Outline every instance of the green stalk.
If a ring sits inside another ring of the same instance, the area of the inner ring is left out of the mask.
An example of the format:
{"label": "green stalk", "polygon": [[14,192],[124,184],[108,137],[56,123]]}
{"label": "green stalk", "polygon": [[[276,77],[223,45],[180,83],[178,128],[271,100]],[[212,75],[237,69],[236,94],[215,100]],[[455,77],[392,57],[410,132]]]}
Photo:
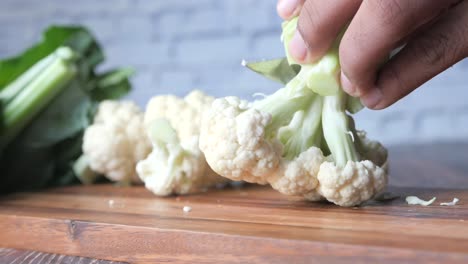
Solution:
{"label": "green stalk", "polygon": [[359,161],[360,158],[355,145],[355,139],[357,136],[351,128],[350,125],[350,119],[345,112],[347,97],[341,89],[340,89],[336,95],[324,97],[324,101],[322,115],[322,127],[324,136],[333,158],[337,166],[345,166],[348,161]]}
{"label": "green stalk", "polygon": [[323,96],[328,96],[336,94],[341,88],[339,79],[340,67],[338,55],[338,51],[331,50],[325,55],[317,62],[313,64],[302,65],[301,71],[298,75],[298,77],[304,75],[307,82],[308,88],[319,94]]}
{"label": "green stalk", "polygon": [[[2,123],[0,135],[0,151],[22,131],[29,122],[49,104],[52,99],[62,91],[65,86],[76,74],[77,70],[74,64],[74,53],[69,47],[59,47],[53,54],[52,62],[44,69],[33,78],[32,78],[25,88],[4,106]],[[40,60],[33,68],[40,65],[44,61]]]}
{"label": "green stalk", "polygon": [[283,155],[286,159],[291,160],[298,156],[301,153],[313,146],[320,147],[322,142],[321,115],[323,101],[323,97],[316,94],[310,99],[310,105],[303,110],[296,112],[289,125],[280,128],[278,132],[278,138],[283,145]]}
{"label": "green stalk", "polygon": [[252,108],[271,114],[272,118],[266,129],[266,137],[275,137],[278,129],[283,126],[288,125],[296,112],[307,108],[310,103],[310,101],[313,97],[312,91],[305,89],[294,92],[291,91],[292,87],[287,87],[281,89],[261,100],[254,102]]}
{"label": "green stalk", "polygon": [[21,92],[25,86],[26,86],[31,82],[44,70],[53,62],[55,55],[51,54],[38,62],[32,67],[25,72],[12,82],[5,87],[0,91],[0,100],[3,104],[7,104],[13,100],[15,96]]}

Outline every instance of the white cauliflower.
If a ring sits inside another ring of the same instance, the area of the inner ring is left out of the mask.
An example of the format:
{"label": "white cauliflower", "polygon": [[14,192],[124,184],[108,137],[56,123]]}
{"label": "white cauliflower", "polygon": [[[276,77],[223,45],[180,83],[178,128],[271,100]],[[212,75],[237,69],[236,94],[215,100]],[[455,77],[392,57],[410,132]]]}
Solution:
{"label": "white cauliflower", "polygon": [[[213,170],[219,174],[230,179],[270,185],[279,192],[289,195],[299,195],[314,201],[324,199],[342,206],[354,206],[370,199],[385,189],[387,182],[387,151],[381,144],[367,139],[365,133],[356,131],[352,117],[346,113],[359,111],[362,107],[359,101],[346,95],[342,90],[338,78],[340,69],[336,44],[321,60],[314,64],[301,65],[297,75],[290,80],[284,88],[271,95],[252,103],[233,97],[220,98],[214,101],[211,108],[203,115],[200,136],[200,147]],[[284,23],[283,38],[286,48],[296,28],[297,18]],[[280,69],[264,73],[269,76],[276,73],[281,73]],[[286,72],[296,72],[291,66]],[[295,64],[291,59],[290,63]]]}
{"label": "white cauliflower", "polygon": [[144,122],[146,126],[150,125],[152,121],[162,118],[168,119],[169,122],[173,128],[177,133],[178,137],[183,141],[199,135],[200,127],[201,113],[208,108],[209,108],[214,99],[213,97],[209,96],[198,90],[192,90],[184,99],[173,95],[162,95],[151,98],[146,107],[146,111],[144,117]]}
{"label": "white cauliflower", "polygon": [[103,101],[99,105],[93,124],[86,129],[84,134],[83,151],[89,162],[89,165],[92,170],[102,174],[112,181],[123,183],[137,183],[141,182],[136,172],[135,167],[137,162],[145,158],[151,152],[151,144],[145,132],[143,120],[143,113],[134,103],[126,101],[121,102],[115,101]]}
{"label": "white cauliflower", "polygon": [[365,160],[360,162],[348,161],[344,167],[337,166],[332,162],[326,162],[321,165],[317,178],[320,183],[320,185],[317,192],[331,202],[344,206],[353,206],[370,199],[383,190],[387,182],[385,170],[377,166],[372,162],[368,160]]}
{"label": "white cauliflower", "polygon": [[152,141],[153,150],[147,158],[139,162],[137,166],[137,172],[147,189],[151,190],[154,194],[163,196],[173,194],[187,194],[200,191],[218,184],[227,183],[229,180],[214,173],[207,163],[203,154],[198,147],[201,115],[205,109],[209,108],[214,98],[206,95],[196,89],[182,99],[172,95],[156,96],[149,101],[144,119],[148,135]]}
{"label": "white cauliflower", "polygon": [[[215,172],[227,178],[261,184],[269,184],[279,192],[289,195],[301,195],[310,200],[320,200],[324,198],[341,206],[351,206],[364,202],[383,190],[387,182],[386,172],[378,165],[383,165],[382,161],[386,161],[386,153],[380,144],[375,143],[371,146],[380,146],[376,149],[365,149],[355,145],[362,141],[371,142],[365,138],[360,138],[363,134],[358,134],[350,128],[334,134],[336,138],[330,139],[342,145],[330,144],[323,135],[323,130],[334,129],[334,125],[328,124],[329,128],[322,128],[321,116],[322,107],[326,105],[323,98],[305,90],[303,96],[288,98],[284,88],[273,95],[251,105],[246,102],[234,97],[221,98],[214,101],[212,108],[205,113],[201,125],[200,147],[204,153],[208,162]],[[358,148],[376,160],[359,161]],[[333,154],[326,157],[320,147],[324,144],[328,144]],[[340,162],[345,161],[337,165],[333,156],[334,151]],[[340,121],[339,117],[329,117],[332,122]],[[302,106],[302,102],[309,102],[310,105]],[[355,143],[349,133],[354,133]],[[324,110],[327,114],[331,110]],[[339,113],[331,111],[334,115]]]}

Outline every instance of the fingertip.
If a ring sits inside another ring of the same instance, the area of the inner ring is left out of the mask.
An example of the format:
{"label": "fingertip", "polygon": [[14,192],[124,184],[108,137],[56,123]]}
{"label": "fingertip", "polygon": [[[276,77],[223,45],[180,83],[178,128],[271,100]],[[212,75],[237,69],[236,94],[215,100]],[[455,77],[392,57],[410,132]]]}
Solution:
{"label": "fingertip", "polygon": [[374,88],[373,88],[368,92],[360,97],[361,101],[361,103],[367,107],[367,108],[375,110],[379,110],[385,108],[386,106],[383,101],[383,94],[380,88],[376,87]]}
{"label": "fingertip", "polygon": [[300,4],[300,0],[279,0],[277,4],[277,12],[280,17],[285,20],[287,20],[291,18],[295,13],[298,8],[299,4]]}
{"label": "fingertip", "polygon": [[308,48],[299,31],[297,29],[290,43],[289,44],[289,50],[290,54],[296,61],[301,62],[305,62],[305,61],[308,56]]}
{"label": "fingertip", "polygon": [[340,77],[341,85],[344,91],[351,96],[357,97],[356,96],[356,88],[351,82],[346,75],[342,72],[341,71]]}

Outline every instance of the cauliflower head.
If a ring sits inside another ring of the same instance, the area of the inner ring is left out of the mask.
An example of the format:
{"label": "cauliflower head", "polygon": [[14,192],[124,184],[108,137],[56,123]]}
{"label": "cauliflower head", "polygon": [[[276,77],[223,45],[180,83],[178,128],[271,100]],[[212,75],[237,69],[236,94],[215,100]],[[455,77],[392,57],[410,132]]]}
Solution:
{"label": "cauliflower head", "polygon": [[143,120],[143,113],[134,103],[126,101],[121,102],[108,100],[100,103],[97,110],[93,123],[85,130],[82,149],[89,162],[89,165],[92,170],[104,175],[112,181],[123,183],[137,183],[141,182],[136,172],[135,167],[137,162],[145,158],[151,152],[151,143],[146,135]]}
{"label": "cauliflower head", "polygon": [[[325,56],[316,63],[299,65],[287,54],[289,63],[298,65],[300,69],[290,67],[289,72],[298,72],[286,83],[285,87],[262,99],[250,103],[235,97],[217,98],[203,116],[200,134],[200,147],[212,169],[217,173],[227,178],[261,184],[269,184],[281,193],[289,195],[299,195],[314,201],[325,199],[340,206],[354,206],[370,199],[385,189],[387,182],[387,151],[380,143],[367,139],[364,132],[358,132],[355,128],[353,119],[350,114],[359,111],[362,107],[358,99],[350,97],[343,92],[339,80],[340,67],[338,55],[338,45],[335,44]],[[297,26],[297,17],[283,24],[283,38],[286,50]]]}
{"label": "cauliflower head", "polygon": [[[216,173],[233,180],[250,182],[260,184],[270,184],[275,190],[288,195],[300,195],[314,201],[324,199],[342,206],[353,206],[368,200],[383,190],[387,182],[386,171],[380,167],[386,162],[387,156],[386,150],[378,143],[368,140],[363,133],[358,133],[350,127],[346,127],[348,116],[329,107],[325,109],[329,103],[324,99],[307,91],[300,95],[294,95],[289,98],[285,90],[281,90],[259,102],[248,103],[235,97],[220,98],[214,101],[211,108],[203,115],[200,139],[200,147],[210,165]],[[334,133],[336,124],[344,126],[345,130]],[[323,116],[322,112],[326,112],[326,116],[332,124],[322,121]],[[287,105],[276,100],[292,101]],[[301,106],[303,101],[308,101],[310,105]],[[325,131],[333,135],[324,136]],[[279,109],[275,109],[274,105],[278,105]],[[323,128],[324,124],[330,127]]]}
{"label": "cauliflower head", "polygon": [[137,173],[148,189],[157,195],[164,196],[174,194],[188,194],[198,192],[219,184],[225,184],[231,180],[221,177],[212,170],[207,163],[204,155],[198,147],[201,116],[204,110],[209,107],[214,99],[195,89],[183,99],[170,95],[156,96],[149,101],[145,115],[145,123],[146,131],[152,143],[152,151],[148,157],[137,164]]}

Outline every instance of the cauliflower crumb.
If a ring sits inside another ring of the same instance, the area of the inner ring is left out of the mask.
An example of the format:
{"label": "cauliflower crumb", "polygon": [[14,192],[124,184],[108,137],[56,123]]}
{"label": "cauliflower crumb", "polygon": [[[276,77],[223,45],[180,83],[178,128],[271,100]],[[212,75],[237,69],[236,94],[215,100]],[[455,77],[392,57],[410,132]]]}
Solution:
{"label": "cauliflower crumb", "polygon": [[433,203],[436,199],[436,197],[434,197],[430,200],[426,201],[419,198],[415,196],[410,196],[406,197],[406,202],[410,205],[418,205],[427,206]]}
{"label": "cauliflower crumb", "polygon": [[456,205],[459,201],[459,199],[457,198],[455,198],[451,201],[453,202],[443,202],[439,204],[442,206],[452,206]]}
{"label": "cauliflower crumb", "polygon": [[191,212],[192,208],[189,206],[184,206],[183,208],[183,212],[187,213]]}

